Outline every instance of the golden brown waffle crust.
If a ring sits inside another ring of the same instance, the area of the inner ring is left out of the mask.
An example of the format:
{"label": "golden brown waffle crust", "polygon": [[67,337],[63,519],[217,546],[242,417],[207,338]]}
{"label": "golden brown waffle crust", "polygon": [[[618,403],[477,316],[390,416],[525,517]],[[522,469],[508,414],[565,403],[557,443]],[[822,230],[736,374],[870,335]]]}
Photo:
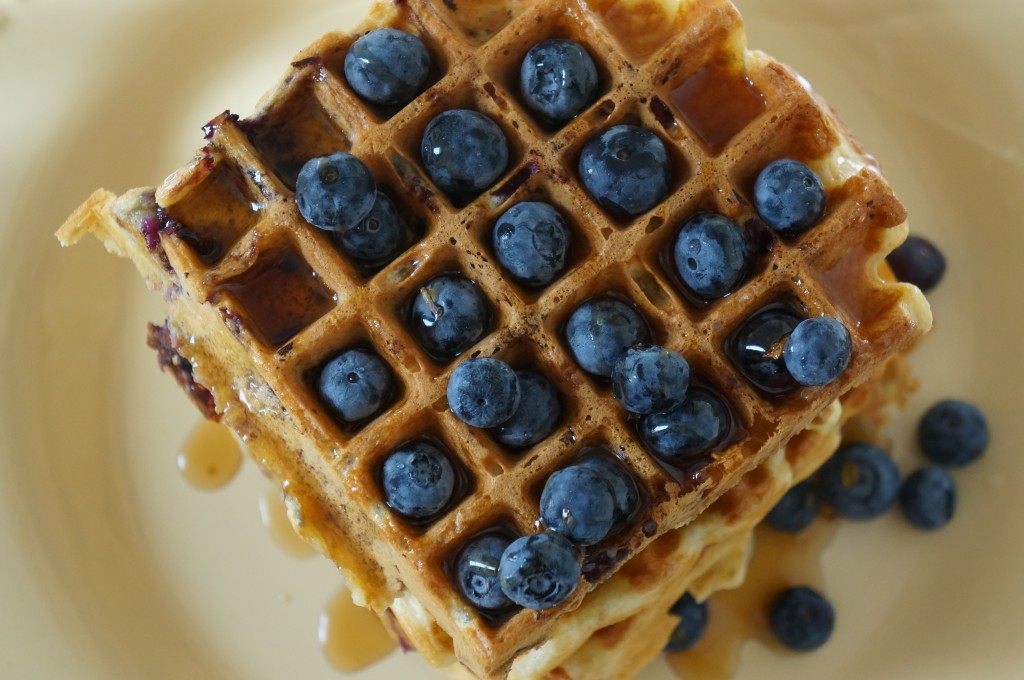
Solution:
{"label": "golden brown waffle crust", "polygon": [[[829,108],[793,72],[761,53],[748,51],[741,21],[733,5],[719,0],[679,2],[665,19],[675,30],[658,43],[636,41],[626,13],[613,22],[607,1],[507,2],[507,13],[465,19],[443,2],[377,3],[360,30],[328,34],[298,55],[282,81],[245,121],[224,113],[207,126],[207,142],[192,161],[154,190],[94,194],[57,233],[65,245],[93,232],[115,253],[130,258],[169,305],[168,324],[200,382],[211,389],[223,419],[248,439],[259,462],[285,485],[299,531],[341,566],[357,599],[379,612],[436,666],[458,661],[480,678],[507,674],[527,652],[557,638],[613,577],[681,527],[697,526],[708,509],[785,447],[787,443],[931,327],[931,313],[920,291],[887,278],[884,257],[907,236],[906,213],[877,169]],[[537,484],[595,442],[609,447],[638,479],[648,500],[640,521],[587,553],[588,576],[567,603],[545,612],[520,612],[499,626],[491,625],[454,592],[444,566],[468,537],[500,521],[525,534],[535,530]],[[660,464],[637,443],[632,425],[602,386],[569,360],[559,329],[572,309],[587,297],[608,293],[627,298],[648,319],[660,343],[683,352],[698,376],[732,400],[739,435],[700,470],[684,471]],[[454,269],[474,279],[495,307],[496,329],[471,352],[542,370],[565,399],[561,433],[518,457],[456,420],[447,410],[443,391],[452,365],[426,357],[403,324],[402,306],[429,278]],[[783,155],[804,161],[819,173],[829,194],[823,224],[795,239],[770,236],[749,279],[738,292],[705,308],[688,302],[660,260],[679,224],[697,210],[717,210],[753,230],[758,222],[748,197],[759,168]],[[360,272],[334,249],[326,235],[301,221],[290,189],[298,158],[347,149],[367,162],[377,181],[424,224],[423,239],[377,273]],[[740,323],[764,304],[785,299],[810,315],[836,316],[852,331],[854,355],[845,377],[828,387],[796,390],[783,398],[768,398],[741,377],[721,348]],[[574,169],[581,145],[597,130],[622,122],[643,125],[663,139],[674,162],[673,192],[661,205],[634,220],[607,215],[576,183]],[[418,140],[431,117],[454,106],[474,108],[493,118],[511,139],[511,166],[494,187],[466,206],[454,205],[428,181],[417,160]],[[420,34],[441,66],[425,94],[393,116],[365,106],[347,87],[338,65],[356,34],[382,24]],[[411,528],[384,505],[374,474],[382,456],[404,441],[426,434],[438,438],[459,457],[473,492],[429,528]],[[507,281],[488,255],[487,229],[512,202],[547,199],[569,216],[578,249],[565,276],[537,294]],[[557,36],[582,40],[600,64],[601,96],[581,117],[555,132],[538,125],[517,101],[513,73],[525,50],[540,39]],[[370,344],[391,366],[403,385],[397,402],[356,433],[337,427],[308,386],[308,374],[334,353],[355,344]],[[258,331],[253,315],[225,286],[284,252],[311,270],[329,302],[280,342]],[[718,58],[762,91],[767,106],[721,148],[710,148],[673,107],[671,94],[690,77]],[[219,247],[213,251],[200,249],[196,234]]]}

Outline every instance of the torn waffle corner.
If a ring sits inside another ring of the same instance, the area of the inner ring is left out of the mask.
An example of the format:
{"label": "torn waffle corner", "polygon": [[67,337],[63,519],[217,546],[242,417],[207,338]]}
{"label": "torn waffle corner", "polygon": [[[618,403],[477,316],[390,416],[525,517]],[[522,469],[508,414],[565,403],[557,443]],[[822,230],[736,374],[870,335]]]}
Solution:
{"label": "torn waffle corner", "polygon": [[[157,187],[116,195],[98,190],[57,233],[64,245],[92,232],[114,253],[130,258],[169,305],[163,342],[192,365],[190,379],[211,395],[220,418],[244,436],[257,462],[284,485],[295,529],[340,566],[357,601],[375,610],[404,641],[456,677],[626,677],[657,651],[667,635],[663,610],[689,586],[711,591],[741,577],[749,529],[790,485],[822,463],[838,441],[838,428],[856,409],[843,395],[899,395],[906,373],[885,367],[930,327],[931,314],[921,292],[889,277],[883,258],[907,236],[905,210],[877,169],[829,108],[793,72],[759,52],[748,52],[740,16],[725,0],[653,3],[597,0],[462,2],[377,3],[356,32],[328,34],[298,55],[285,77],[245,120],[225,112],[205,126],[206,142],[192,161]],[[584,578],[566,603],[545,611],[519,610],[497,621],[468,605],[448,578],[449,561],[468,538],[498,524],[522,536],[536,531],[538,493],[546,478],[593,444],[612,450],[641,487],[645,504],[628,526],[583,551]],[[603,294],[626,300],[646,319],[658,343],[684,353],[699,380],[726,397],[736,421],[733,435],[709,460],[682,470],[649,455],[607,386],[580,370],[567,350],[561,326],[578,303]],[[469,429],[447,410],[444,389],[455,362],[438,361],[422,349],[406,325],[405,306],[421,285],[440,274],[456,271],[478,284],[492,306],[493,330],[466,354],[497,357],[548,376],[563,400],[557,432],[525,452],[510,452],[482,432]],[[309,158],[342,150],[357,155],[417,229],[418,239],[392,261],[374,270],[356,266],[298,214],[293,193],[299,168]],[[781,302],[802,315],[838,317],[853,337],[853,358],[844,375],[827,386],[769,395],[745,379],[725,351],[732,333],[758,310]],[[653,209],[629,220],[606,212],[580,185],[575,170],[582,146],[593,134],[618,123],[639,124],[663,140],[672,161],[671,192]],[[452,202],[430,182],[416,151],[428,121],[450,108],[472,108],[494,119],[510,142],[510,165],[493,186],[466,204]],[[682,290],[663,256],[682,222],[701,209],[719,211],[743,227],[758,252],[740,289],[715,303],[697,303]],[[500,213],[521,200],[546,200],[568,216],[575,246],[566,272],[540,291],[521,288],[495,266],[488,233]],[[420,36],[435,63],[427,90],[398,111],[369,107],[348,88],[341,66],[348,46],[362,32],[384,25]],[[554,36],[582,42],[598,64],[599,97],[574,120],[556,129],[535,119],[519,101],[515,73],[527,48]],[[411,525],[387,508],[377,477],[382,458],[401,443],[423,436],[444,445],[462,473],[456,502],[428,525]],[[340,427],[311,387],[310,377],[330,355],[356,346],[371,347],[391,368],[399,386],[387,409],[355,427]],[[822,223],[800,236],[780,237],[764,227],[751,204],[753,182],[765,164],[787,156],[814,168],[828,192]]]}

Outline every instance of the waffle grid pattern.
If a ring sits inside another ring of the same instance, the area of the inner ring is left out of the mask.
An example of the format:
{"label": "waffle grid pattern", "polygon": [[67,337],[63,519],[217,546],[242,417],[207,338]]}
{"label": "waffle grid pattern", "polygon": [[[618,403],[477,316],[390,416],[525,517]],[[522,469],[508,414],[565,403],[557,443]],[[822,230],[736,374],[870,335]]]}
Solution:
{"label": "waffle grid pattern", "polygon": [[[718,210],[757,234],[764,234],[748,201],[757,171],[783,155],[821,165],[845,134],[791,73],[771,62],[750,58],[746,73],[766,96],[767,108],[719,153],[712,152],[665,103],[674,87],[719,54],[744,64],[742,23],[730,4],[690,2],[673,39],[641,66],[584,1],[518,3],[503,29],[488,38],[461,30],[446,4],[415,0],[375,8],[378,21],[422,36],[437,64],[434,84],[399,113],[366,107],[346,86],[339,64],[354,36],[328,35],[300,56],[282,85],[250,120],[223,114],[208,126],[209,143],[191,166],[165,183],[157,197],[169,216],[215,246],[204,251],[187,238],[163,240],[186,294],[214,304],[300,428],[326,458],[351,501],[384,538],[373,548],[380,563],[394,563],[447,633],[485,641],[483,655],[471,665],[491,670],[537,636],[559,611],[576,606],[593,584],[583,584],[568,603],[546,613],[522,611],[495,627],[454,593],[444,567],[468,537],[501,523],[524,534],[536,531],[537,499],[544,480],[590,444],[607,445],[640,481],[647,503],[639,521],[587,552],[596,582],[659,535],[690,520],[818,412],[910,339],[895,293],[870,271],[886,230],[904,222],[903,208],[871,169],[829,189],[828,210],[822,224],[796,240],[766,239],[754,270],[737,293],[708,306],[693,304],[681,290],[662,257],[684,219],[700,209]],[[632,423],[601,383],[584,374],[569,357],[560,332],[567,317],[583,299],[606,293],[627,299],[645,316],[658,343],[682,351],[701,380],[727,395],[739,423],[734,440],[700,471],[675,470],[648,455],[636,440]],[[405,308],[420,286],[441,273],[458,271],[479,284],[491,304],[494,330],[467,355],[498,356],[518,368],[532,368],[550,378],[562,397],[563,413],[557,433],[524,453],[512,452],[456,419],[447,408],[445,389],[453,363],[437,363],[422,351],[404,323]],[[367,163],[382,189],[399,202],[421,231],[421,240],[377,273],[355,267],[297,213],[291,189],[302,160],[337,150],[349,150]],[[786,299],[807,315],[838,316],[854,336],[854,358],[845,377],[832,386],[768,398],[744,380],[721,349],[738,324],[768,303]],[[577,185],[575,167],[582,145],[597,131],[622,122],[640,124],[663,138],[674,162],[672,194],[652,211],[631,221],[610,217]],[[418,159],[419,141],[428,122],[444,109],[475,108],[500,124],[511,146],[509,169],[493,188],[465,206],[454,205],[430,183]],[[514,73],[527,48],[551,36],[584,41],[599,67],[602,95],[578,119],[555,131],[542,126],[518,103]],[[570,220],[574,239],[571,266],[559,280],[539,292],[525,290],[505,279],[490,254],[489,233],[498,215],[517,201],[548,199]],[[441,518],[425,526],[411,526],[386,509],[377,477],[383,458],[401,443],[423,437],[441,442],[464,473],[460,497]],[[400,386],[388,410],[357,429],[339,427],[311,390],[311,377],[329,357],[354,346],[370,346],[390,364]],[[252,304],[270,305],[292,319],[296,332],[270,343]],[[253,303],[234,292],[265,275],[282,283],[276,299]],[[274,268],[282,256],[292,264]]]}

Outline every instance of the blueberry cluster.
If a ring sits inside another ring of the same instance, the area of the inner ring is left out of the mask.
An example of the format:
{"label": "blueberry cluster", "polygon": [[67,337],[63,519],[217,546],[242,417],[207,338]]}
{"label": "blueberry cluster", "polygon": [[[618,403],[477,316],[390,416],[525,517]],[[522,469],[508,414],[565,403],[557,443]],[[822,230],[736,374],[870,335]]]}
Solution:
{"label": "blueberry cluster", "polygon": [[451,374],[447,388],[448,403],[454,415],[472,427],[488,429],[496,440],[514,449],[526,448],[540,442],[553,432],[561,414],[561,407],[556,390],[544,376],[533,371],[515,370],[505,362],[494,358],[470,358],[458,365]]}
{"label": "blueberry cluster", "polygon": [[793,486],[767,515],[768,522],[778,530],[793,533],[801,531],[812,523],[818,514],[822,502],[843,517],[856,520],[868,520],[882,515],[897,502],[906,518],[916,528],[928,530],[944,527],[954,515],[957,495],[955,482],[944,468],[964,466],[980,457],[988,446],[989,433],[985,417],[975,405],[959,400],[943,400],[932,407],[923,415],[918,428],[918,444],[931,464],[918,469],[901,480],[899,470],[887,452],[879,447],[868,443],[851,443],[841,446],[829,461],[825,463],[812,479]]}
{"label": "blueberry cluster", "polygon": [[575,547],[561,535],[553,533],[540,533],[513,539],[502,533],[491,531],[472,538],[457,555],[454,566],[454,579],[459,590],[470,604],[487,614],[498,615],[508,611],[517,605],[536,610],[547,609],[561,603],[574,591],[581,576],[580,557]]}
{"label": "blueberry cluster", "polygon": [[358,264],[377,268],[397,256],[412,241],[412,231],[390,198],[378,189],[370,171],[360,159],[350,153],[338,152],[328,155],[311,159],[303,165],[296,182],[296,203],[302,217],[310,224],[328,232],[334,242],[343,253]]}
{"label": "blueberry cluster", "polygon": [[734,332],[727,342],[727,352],[745,377],[762,390],[771,394],[782,394],[799,386],[821,386],[833,382],[845,371],[852,357],[852,339],[844,325],[836,319],[827,317],[803,318],[790,304],[778,303],[757,311]]}

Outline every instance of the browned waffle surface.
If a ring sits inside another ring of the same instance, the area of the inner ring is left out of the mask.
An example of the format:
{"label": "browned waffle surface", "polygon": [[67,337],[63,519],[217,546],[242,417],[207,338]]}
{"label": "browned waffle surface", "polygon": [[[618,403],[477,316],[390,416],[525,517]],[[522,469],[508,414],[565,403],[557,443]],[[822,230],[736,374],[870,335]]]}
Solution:
{"label": "browned waffle surface", "polygon": [[[285,445],[261,449],[265,467],[290,474],[338,528],[335,542],[355,541],[354,556],[336,561],[380,565],[380,596],[365,595],[378,612],[397,594],[408,592],[453,643],[456,658],[481,676],[503,667],[521,650],[544,639],[551,625],[637,552],[698,515],[837,398],[867,378],[885,358],[908,347],[931,323],[927,306],[917,289],[888,282],[877,272],[885,255],[906,236],[904,208],[829,110],[788,70],[759,53],[746,52],[741,20],[731,4],[720,0],[681,2],[435,2],[412,0],[375,5],[363,30],[383,25],[420,35],[435,62],[429,89],[398,112],[367,106],[348,88],[341,69],[346,50],[358,34],[329,34],[299,55],[283,81],[246,120],[224,113],[207,125],[207,143],[192,161],[155,191],[123,199],[114,220],[132,236],[115,240],[156,285],[180,299],[180,336],[188,338],[199,324],[219,325],[207,353],[234,357],[272,397],[274,409],[250,414],[280,427]],[[564,605],[542,612],[523,610],[496,622],[474,610],[452,588],[446,568],[468,538],[495,525],[523,535],[536,531],[538,496],[545,480],[590,445],[603,445],[616,454],[643,488],[644,506],[631,525],[585,551],[583,583]],[[683,470],[648,455],[607,386],[581,371],[567,351],[561,327],[578,303],[601,294],[627,300],[645,317],[658,343],[682,352],[700,380],[726,396],[738,425],[715,456]],[[438,362],[421,348],[405,323],[408,304],[424,282],[457,271],[479,285],[490,303],[492,331],[466,354],[496,357],[547,375],[560,394],[563,410],[556,434],[525,452],[513,452],[456,419],[448,410],[444,389],[455,362]],[[342,149],[357,155],[417,229],[418,240],[384,268],[357,267],[299,215],[292,192],[299,167],[309,158]],[[769,396],[744,379],[724,350],[732,333],[757,310],[781,302],[806,316],[837,316],[853,334],[853,358],[845,376],[828,386]],[[605,212],[581,187],[575,170],[582,145],[594,134],[617,123],[640,124],[663,139],[672,159],[671,195],[647,213],[626,220]],[[474,108],[496,121],[510,142],[510,162],[503,178],[467,204],[452,202],[430,182],[418,158],[422,133],[433,116],[452,108]],[[744,227],[757,252],[754,266],[737,292],[712,304],[697,303],[684,292],[665,256],[682,221],[699,210],[717,210]],[[497,216],[517,201],[540,199],[554,204],[569,219],[573,240],[571,262],[562,277],[538,292],[520,288],[495,265],[489,235]],[[598,65],[601,93],[593,105],[569,124],[553,129],[531,116],[519,101],[516,73],[525,52],[538,41],[556,37],[582,41]],[[422,437],[443,445],[460,471],[457,496],[442,516],[426,525],[412,525],[389,510],[377,479],[383,458],[402,443]],[[318,369],[332,356],[352,347],[371,347],[391,366],[399,386],[389,406],[369,422],[345,428],[333,419],[311,386]],[[765,164],[782,157],[800,159],[820,173],[828,193],[824,221],[803,236],[780,238],[764,226],[751,206],[753,181]],[[65,242],[76,238],[86,218],[80,212],[61,233]],[[103,211],[111,197],[97,194],[92,210]],[[214,380],[222,389],[239,381],[236,374]],[[196,351],[183,346],[182,353],[196,363]]]}

